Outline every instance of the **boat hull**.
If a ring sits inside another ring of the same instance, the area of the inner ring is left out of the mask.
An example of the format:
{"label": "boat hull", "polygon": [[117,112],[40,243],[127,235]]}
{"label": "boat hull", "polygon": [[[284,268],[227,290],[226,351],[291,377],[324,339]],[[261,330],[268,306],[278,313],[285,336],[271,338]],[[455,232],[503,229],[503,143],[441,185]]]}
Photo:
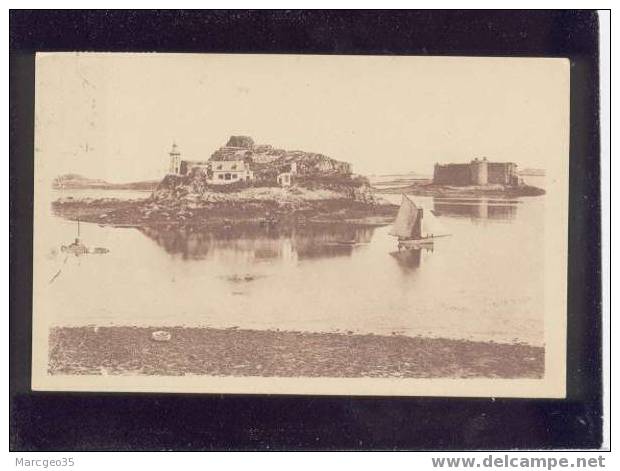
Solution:
{"label": "boat hull", "polygon": [[398,248],[406,248],[427,247],[434,245],[434,238],[424,238],[420,239],[398,239]]}

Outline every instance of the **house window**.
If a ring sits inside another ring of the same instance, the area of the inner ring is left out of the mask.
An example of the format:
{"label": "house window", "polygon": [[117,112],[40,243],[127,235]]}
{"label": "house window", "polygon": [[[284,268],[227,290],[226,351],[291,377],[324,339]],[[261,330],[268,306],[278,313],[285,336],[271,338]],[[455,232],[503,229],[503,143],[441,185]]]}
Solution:
{"label": "house window", "polygon": [[225,176],[225,180],[231,180],[231,175],[230,173],[226,173]]}
{"label": "house window", "polygon": [[237,165],[235,163],[233,166],[232,164],[231,170],[235,170],[237,169]]}
{"label": "house window", "polygon": [[224,175],[223,174],[219,174],[218,177],[220,180],[224,178]]}
{"label": "house window", "polygon": [[237,174],[232,174],[232,178],[235,179],[237,179],[238,178]]}
{"label": "house window", "polygon": [[217,169],[220,170],[222,169],[222,165],[220,164],[221,165],[217,165]]}

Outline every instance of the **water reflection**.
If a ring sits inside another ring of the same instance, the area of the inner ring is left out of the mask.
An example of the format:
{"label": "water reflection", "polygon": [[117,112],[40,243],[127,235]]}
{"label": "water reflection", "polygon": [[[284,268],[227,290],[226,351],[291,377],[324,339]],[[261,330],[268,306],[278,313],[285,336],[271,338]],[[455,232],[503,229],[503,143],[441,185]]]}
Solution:
{"label": "water reflection", "polygon": [[474,219],[507,220],[512,220],[516,218],[519,201],[515,200],[481,199],[434,198],[433,199],[433,212],[438,216],[463,217]]}
{"label": "water reflection", "polygon": [[265,227],[254,225],[239,225],[227,228],[219,228],[207,230],[188,227],[144,227],[139,230],[154,241],[168,253],[172,255],[179,255],[184,259],[233,258],[257,261],[278,259],[291,261],[351,255],[356,249],[370,243],[375,228],[345,225],[289,227]]}
{"label": "water reflection", "polygon": [[420,267],[421,259],[421,253],[422,249],[409,249],[405,250],[392,252],[389,254],[395,259],[399,266],[405,272],[414,271]]}
{"label": "water reflection", "polygon": [[[389,235],[391,227],[365,228],[338,225],[287,227],[234,226],[205,232],[197,229],[166,227],[137,229],[83,224],[83,238],[92,244],[109,247],[110,253],[102,257],[70,258],[53,284],[48,283],[62,261],[59,255],[39,265],[38,276],[47,293],[46,304],[53,325],[116,325],[163,326],[177,325],[324,332],[350,331],[388,335],[396,331],[413,336],[419,335],[512,342],[516,339],[541,346],[544,341],[545,198],[522,199],[508,225],[491,220],[447,215],[440,220],[450,236],[436,240],[432,255],[416,250],[389,255],[397,250],[397,241]],[[75,236],[75,224],[56,218],[45,237],[60,243]],[[432,196],[414,199],[429,214],[433,208]],[[519,250],[512,250],[517,240]],[[81,294],[75,297],[76,285]]]}

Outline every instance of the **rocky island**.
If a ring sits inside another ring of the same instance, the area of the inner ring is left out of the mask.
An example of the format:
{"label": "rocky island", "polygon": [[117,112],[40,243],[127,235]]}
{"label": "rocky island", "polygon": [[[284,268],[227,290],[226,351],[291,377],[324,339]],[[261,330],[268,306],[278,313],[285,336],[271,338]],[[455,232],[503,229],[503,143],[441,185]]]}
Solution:
{"label": "rocky island", "polygon": [[[514,162],[492,162],[484,158],[480,159],[476,158],[468,163],[461,163],[435,164],[434,171],[432,178],[415,176],[408,178],[399,178],[381,182],[375,188],[376,193],[391,194],[404,193],[417,196],[465,198],[469,197],[478,198],[512,198],[544,195],[546,190],[523,183],[522,175],[531,175],[531,171],[519,172]],[[544,171],[538,169],[536,175],[544,175]]]}
{"label": "rocky island", "polygon": [[378,225],[390,222],[398,209],[381,198],[377,197],[367,178],[352,173],[351,165],[317,153],[276,149],[269,145],[256,145],[249,136],[232,136],[224,146],[217,150],[206,161],[182,159],[176,144],[170,151],[170,170],[148,198],[128,201],[110,198],[88,199],[61,198],[53,203],[53,212],[64,217],[102,224],[127,226],[186,225],[205,227],[249,223],[266,223],[297,224],[337,222],[355,224]]}

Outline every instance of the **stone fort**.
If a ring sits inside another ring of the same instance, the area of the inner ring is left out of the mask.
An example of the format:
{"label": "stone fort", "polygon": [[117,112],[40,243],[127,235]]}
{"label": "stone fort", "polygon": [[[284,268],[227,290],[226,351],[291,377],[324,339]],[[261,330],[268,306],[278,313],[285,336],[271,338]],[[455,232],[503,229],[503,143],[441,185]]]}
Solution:
{"label": "stone fort", "polygon": [[517,164],[510,162],[490,162],[485,158],[481,159],[477,158],[468,163],[435,164],[434,170],[433,183],[441,185],[464,186],[469,186],[473,185],[477,186],[493,184],[516,186],[520,184],[519,177],[517,171]]}

